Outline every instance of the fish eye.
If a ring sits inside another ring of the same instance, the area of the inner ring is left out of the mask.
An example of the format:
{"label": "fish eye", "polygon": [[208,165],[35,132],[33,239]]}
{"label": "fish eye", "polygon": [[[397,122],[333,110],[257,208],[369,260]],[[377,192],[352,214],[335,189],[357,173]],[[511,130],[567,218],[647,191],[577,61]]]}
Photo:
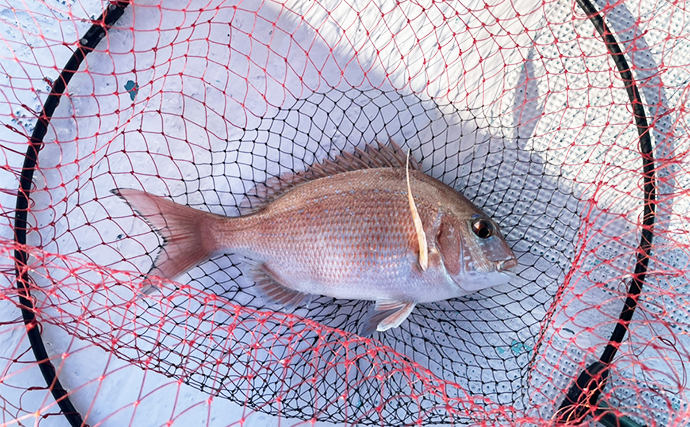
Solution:
{"label": "fish eye", "polygon": [[487,220],[483,218],[477,218],[472,221],[472,230],[476,236],[482,239],[486,239],[490,237],[494,234],[494,227],[492,223]]}

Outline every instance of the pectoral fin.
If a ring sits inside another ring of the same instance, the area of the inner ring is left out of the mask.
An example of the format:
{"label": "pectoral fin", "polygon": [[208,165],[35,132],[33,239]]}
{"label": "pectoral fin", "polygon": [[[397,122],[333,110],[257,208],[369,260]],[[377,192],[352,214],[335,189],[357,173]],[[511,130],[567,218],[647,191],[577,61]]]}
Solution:
{"label": "pectoral fin", "polygon": [[409,149],[407,154],[406,169],[407,196],[414,225],[418,240],[419,250],[419,262],[421,270],[424,271],[428,269],[428,249],[425,232],[412,194],[409,173]]}
{"label": "pectoral fin", "polygon": [[310,295],[287,287],[281,284],[279,278],[264,264],[260,264],[253,269],[253,274],[257,287],[265,297],[271,301],[282,305],[287,311],[291,311],[295,308],[303,303]]}
{"label": "pectoral fin", "polygon": [[370,311],[367,317],[364,321],[360,329],[360,336],[369,336],[376,330],[381,332],[393,328],[398,327],[410,314],[416,305],[415,301],[379,300],[377,300],[375,305]]}

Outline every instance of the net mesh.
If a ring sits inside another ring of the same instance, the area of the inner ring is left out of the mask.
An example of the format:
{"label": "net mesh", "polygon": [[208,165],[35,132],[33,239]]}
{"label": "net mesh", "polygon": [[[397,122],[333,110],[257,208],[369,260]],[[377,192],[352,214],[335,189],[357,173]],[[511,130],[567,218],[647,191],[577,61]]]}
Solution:
{"label": "net mesh", "polygon": [[[0,7],[2,183],[2,286],[0,290],[0,421],[8,425],[66,425],[27,342],[26,329],[38,328],[67,395],[88,425],[265,425],[271,421],[291,425],[493,425],[554,424],[567,391],[585,368],[600,358],[618,321],[638,257],[644,202],[642,156],[631,103],[612,57],[586,14],[572,2],[499,0],[452,3],[376,1],[304,2],[147,0],[130,4],[72,78],[50,122],[32,182],[25,246],[17,245],[13,220],[19,177],[31,134],[49,91],[81,38],[108,3],[86,0],[5,2]],[[400,327],[364,339],[355,333],[370,303],[320,297],[288,314],[260,297],[239,254],[225,253],[197,266],[150,298],[137,298],[142,274],[148,271],[163,243],[149,225],[109,191],[114,188],[138,188],[205,211],[235,217],[252,188],[272,178],[388,137],[410,150],[424,172],[456,188],[497,221],[519,260],[515,280],[462,298],[419,305]],[[688,150],[689,12],[681,1],[599,1],[596,6],[619,41],[634,75],[650,123],[657,197],[652,254],[638,306],[612,365],[600,400],[610,406],[609,415],[592,407],[590,423],[610,417],[647,426],[681,425],[689,418],[687,374],[689,317]],[[37,324],[23,325],[14,269],[17,248],[28,252],[26,265]]]}

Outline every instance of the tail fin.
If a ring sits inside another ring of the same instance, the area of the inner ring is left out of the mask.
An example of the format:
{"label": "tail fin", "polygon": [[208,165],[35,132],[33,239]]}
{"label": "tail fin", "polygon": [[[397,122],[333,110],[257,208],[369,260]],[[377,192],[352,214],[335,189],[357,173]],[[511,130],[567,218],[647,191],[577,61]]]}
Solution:
{"label": "tail fin", "polygon": [[217,224],[227,218],[225,217],[197,210],[139,190],[129,189],[113,189],[112,193],[122,198],[155,229],[161,234],[165,243],[148,274],[141,292],[148,295],[161,287],[150,276],[168,279],[174,279],[186,271],[208,258],[220,248],[216,235]]}

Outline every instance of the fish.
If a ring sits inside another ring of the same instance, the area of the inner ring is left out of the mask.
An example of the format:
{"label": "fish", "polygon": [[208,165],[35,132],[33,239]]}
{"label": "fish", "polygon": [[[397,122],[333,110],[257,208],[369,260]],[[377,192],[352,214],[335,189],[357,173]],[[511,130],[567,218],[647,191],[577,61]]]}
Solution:
{"label": "fish", "polygon": [[288,310],[298,307],[313,296],[326,296],[338,299],[374,301],[360,325],[359,335],[366,336],[400,326],[417,305],[456,298],[509,281],[518,262],[514,253],[500,232],[498,224],[452,187],[422,172],[419,164],[391,140],[386,144],[376,142],[315,164],[301,172],[283,174],[255,187],[241,206],[254,208],[231,217],[195,209],[137,189],[115,188],[112,192],[123,199],[162,236],[163,246],[145,278],[141,291],[147,295],[159,289],[162,280],[173,280],[199,263],[221,253],[239,253],[249,263],[253,280],[264,297]]}

